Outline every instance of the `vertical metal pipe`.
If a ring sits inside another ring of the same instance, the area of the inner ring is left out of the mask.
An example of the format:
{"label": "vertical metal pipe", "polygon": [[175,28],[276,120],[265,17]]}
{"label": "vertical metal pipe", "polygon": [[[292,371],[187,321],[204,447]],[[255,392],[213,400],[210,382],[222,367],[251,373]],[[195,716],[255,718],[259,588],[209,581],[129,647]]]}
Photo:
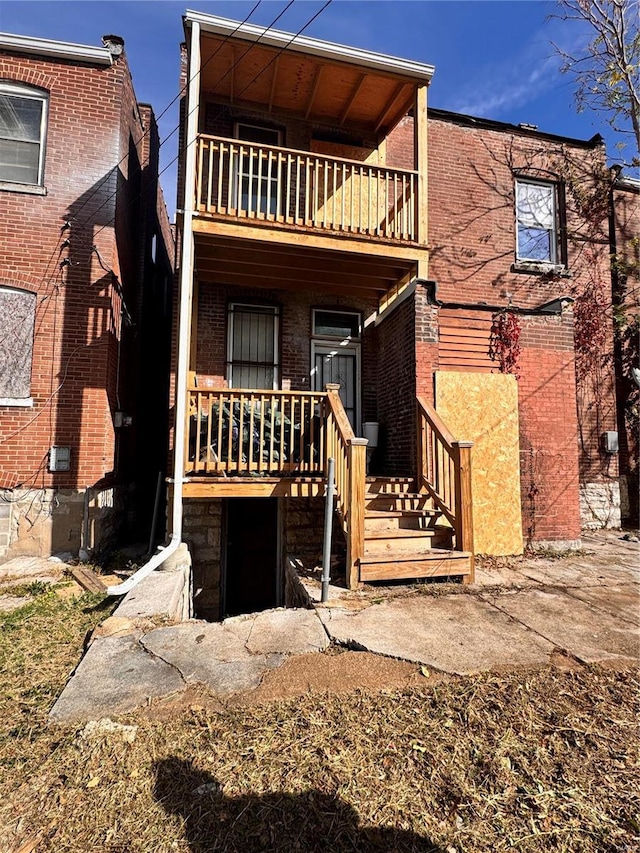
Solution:
{"label": "vertical metal pipe", "polygon": [[331,544],[333,520],[333,509],[335,485],[334,482],[334,475],[335,459],[332,457],[328,459],[327,483],[325,513],[323,556],[321,602],[325,603],[328,599],[330,576]]}

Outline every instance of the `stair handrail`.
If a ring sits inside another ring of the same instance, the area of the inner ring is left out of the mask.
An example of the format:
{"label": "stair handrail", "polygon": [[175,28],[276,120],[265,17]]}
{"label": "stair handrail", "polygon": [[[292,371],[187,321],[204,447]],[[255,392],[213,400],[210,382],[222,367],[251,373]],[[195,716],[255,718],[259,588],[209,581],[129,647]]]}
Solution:
{"label": "stair handrail", "polygon": [[367,439],[356,437],[347,416],[339,395],[340,385],[330,383],[325,386],[327,392],[325,421],[326,427],[326,440],[325,445],[326,459],[335,458],[335,478],[336,498],[338,513],[342,523],[347,543],[346,576],[347,588],[355,589],[359,582],[359,565],[364,553],[364,531]]}
{"label": "stair handrail", "polygon": [[474,442],[456,439],[434,407],[418,395],[417,400],[417,456],[418,490],[427,492],[455,531],[455,549],[473,553],[473,532],[471,466],[471,450]]}

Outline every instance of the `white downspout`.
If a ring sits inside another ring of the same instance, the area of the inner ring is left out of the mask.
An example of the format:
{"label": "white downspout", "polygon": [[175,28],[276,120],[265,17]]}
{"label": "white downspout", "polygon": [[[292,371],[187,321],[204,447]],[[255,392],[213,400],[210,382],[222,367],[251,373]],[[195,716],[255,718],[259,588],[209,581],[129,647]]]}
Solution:
{"label": "white downspout", "polygon": [[195,180],[196,140],[198,127],[200,72],[200,24],[194,21],[191,25],[190,56],[188,67],[187,124],[185,144],[186,148],[180,286],[178,352],[174,433],[174,451],[172,532],[168,546],[158,552],[129,578],[123,584],[107,587],[107,596],[120,596],[126,594],[144,578],[150,574],[178,549],[182,539],[184,455],[187,407],[187,385],[189,365],[189,348],[191,317],[193,270],[193,227],[192,223]]}

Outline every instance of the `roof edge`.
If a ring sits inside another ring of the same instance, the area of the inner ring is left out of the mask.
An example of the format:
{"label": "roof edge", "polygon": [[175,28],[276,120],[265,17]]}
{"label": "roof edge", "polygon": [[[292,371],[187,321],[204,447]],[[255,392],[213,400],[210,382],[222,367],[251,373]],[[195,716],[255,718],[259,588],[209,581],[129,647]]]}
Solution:
{"label": "roof edge", "polygon": [[593,149],[605,143],[602,137],[599,133],[587,140],[555,134],[539,130],[529,126],[518,125],[491,119],[477,117],[436,108],[428,106],[428,117],[435,119],[441,119],[445,121],[470,127],[476,127],[489,130],[514,132],[524,136],[547,139],[551,141],[568,143],[575,146]]}
{"label": "roof edge", "polygon": [[296,36],[292,33],[240,22],[191,10],[187,10],[183,18],[185,29],[193,22],[197,22],[203,32],[226,36],[235,35],[246,40],[255,41],[259,40],[262,45],[280,48],[290,46],[293,51],[304,53],[329,60],[338,61],[379,71],[398,76],[404,76],[419,81],[430,82],[435,70],[434,66],[416,61],[403,59],[362,49],[303,36]]}
{"label": "roof edge", "polygon": [[113,58],[108,48],[78,44],[0,32],[0,50],[7,50],[22,53],[33,54],[63,59],[75,60],[93,64],[108,65],[113,64]]}

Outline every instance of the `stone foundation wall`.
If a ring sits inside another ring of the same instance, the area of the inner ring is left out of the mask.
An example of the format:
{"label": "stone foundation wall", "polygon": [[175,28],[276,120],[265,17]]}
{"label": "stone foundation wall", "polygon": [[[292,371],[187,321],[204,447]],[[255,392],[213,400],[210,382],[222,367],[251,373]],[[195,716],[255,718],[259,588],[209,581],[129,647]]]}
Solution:
{"label": "stone foundation wall", "polygon": [[58,553],[70,553],[75,556],[83,546],[93,553],[103,551],[112,546],[116,541],[126,515],[128,489],[124,486],[90,491],[88,535],[88,541],[83,543],[83,527],[85,491],[58,489],[0,490],[0,559],[18,556],[47,556]]}
{"label": "stone foundation wall", "polygon": [[621,497],[620,484],[616,481],[608,482],[594,482],[582,484],[580,488],[580,510],[582,527],[586,529],[621,528]]}
{"label": "stone foundation wall", "polygon": [[192,557],[193,587],[193,610],[196,617],[213,621],[220,618],[221,541],[222,515],[222,499],[212,499],[184,500],[183,541],[187,544]]}

